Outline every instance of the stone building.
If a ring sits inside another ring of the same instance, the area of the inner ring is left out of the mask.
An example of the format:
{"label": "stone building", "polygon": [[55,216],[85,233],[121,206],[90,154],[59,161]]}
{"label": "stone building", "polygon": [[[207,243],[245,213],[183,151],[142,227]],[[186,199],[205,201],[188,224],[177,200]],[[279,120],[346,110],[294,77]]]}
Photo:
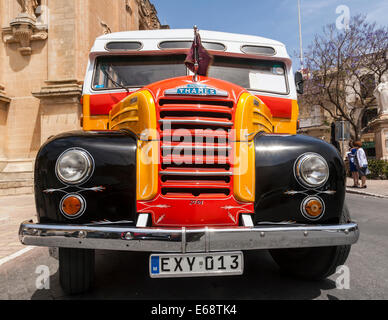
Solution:
{"label": "stone building", "polygon": [[330,116],[319,106],[312,106],[301,103],[299,105],[300,110],[299,119],[300,125],[299,129],[299,133],[311,136],[330,142],[331,133],[330,120]]}
{"label": "stone building", "polygon": [[69,130],[80,129],[81,100],[82,83],[87,64],[89,51],[96,37],[106,33],[130,30],[162,29],[154,6],[147,0],[0,0],[0,25],[1,29],[0,58],[0,195],[32,192],[33,162],[39,148],[50,136]]}
{"label": "stone building", "polygon": [[[361,141],[368,157],[379,159],[388,160],[388,111],[384,111],[382,105],[378,103],[378,99],[375,99],[377,87],[382,86],[385,82],[378,84],[373,75],[365,75],[370,77],[370,86],[360,92],[366,100],[371,102],[362,118],[362,126],[365,128],[361,136]],[[331,142],[332,129],[331,124],[335,121],[331,115],[325,110],[319,106],[310,105],[304,101],[303,96],[299,101],[300,113],[299,118],[300,124],[299,133],[312,136],[326,141]],[[347,92],[347,101],[351,104],[357,105],[357,96],[353,93]],[[343,156],[348,150],[349,139],[344,144]],[[331,108],[332,113],[336,113],[335,109]],[[348,130],[350,130],[350,125],[347,124]],[[386,87],[388,91],[388,81]]]}

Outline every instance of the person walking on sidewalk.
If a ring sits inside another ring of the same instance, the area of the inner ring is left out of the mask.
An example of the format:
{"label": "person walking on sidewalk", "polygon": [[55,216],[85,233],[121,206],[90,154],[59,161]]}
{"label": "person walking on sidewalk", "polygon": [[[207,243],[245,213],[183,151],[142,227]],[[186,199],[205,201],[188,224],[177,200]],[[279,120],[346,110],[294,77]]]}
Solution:
{"label": "person walking on sidewalk", "polygon": [[361,178],[362,184],[361,188],[367,188],[366,181],[367,175],[369,174],[367,157],[366,156],[364,149],[362,147],[362,143],[361,141],[357,141],[353,144],[357,149],[355,160],[358,171],[358,173]]}
{"label": "person walking on sidewalk", "polygon": [[350,141],[349,146],[350,148],[348,153],[347,154],[349,162],[349,169],[353,179],[354,184],[353,184],[352,188],[358,188],[359,186],[359,176],[355,158],[356,158],[357,148],[355,148],[353,143],[354,142]]}

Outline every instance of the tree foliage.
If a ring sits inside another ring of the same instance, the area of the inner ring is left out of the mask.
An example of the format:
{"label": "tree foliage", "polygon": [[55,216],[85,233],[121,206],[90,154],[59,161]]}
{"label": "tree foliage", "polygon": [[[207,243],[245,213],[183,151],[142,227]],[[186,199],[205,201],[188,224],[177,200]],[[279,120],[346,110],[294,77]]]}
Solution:
{"label": "tree foliage", "polygon": [[364,16],[360,15],[352,18],[348,28],[339,31],[334,23],[324,27],[322,33],[315,36],[314,40],[306,52],[306,66],[309,71],[309,78],[305,83],[305,94],[302,98],[302,103],[312,106],[318,105],[329,113],[332,118],[336,120],[344,119],[350,123],[352,129],[352,138],[358,140],[362,132],[366,128],[363,124],[362,120],[365,113],[369,108],[376,105],[376,99],[373,94],[373,90],[376,84],[382,81],[382,77],[388,70],[388,27],[378,27],[376,23],[369,23]]}

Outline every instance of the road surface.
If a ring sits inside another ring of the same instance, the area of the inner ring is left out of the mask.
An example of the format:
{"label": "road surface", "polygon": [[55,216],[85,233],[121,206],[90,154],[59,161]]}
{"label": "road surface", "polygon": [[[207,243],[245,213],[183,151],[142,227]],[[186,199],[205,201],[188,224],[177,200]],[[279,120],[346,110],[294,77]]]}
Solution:
{"label": "road surface", "polygon": [[[353,220],[359,223],[361,234],[359,242],[353,246],[348,260],[345,265],[349,267],[350,275],[349,289],[338,289],[335,284],[340,274],[335,274],[326,280],[317,282],[302,281],[280,274],[278,268],[266,251],[250,252],[245,254],[245,276],[175,279],[150,279],[148,273],[148,254],[139,253],[98,251],[96,257],[96,285],[92,292],[79,296],[70,297],[65,295],[58,284],[58,262],[49,256],[47,248],[36,248],[0,266],[0,299],[128,299],[132,300],[145,299],[167,300],[172,299],[183,300],[200,299],[226,299],[230,300],[249,299],[316,299],[320,300],[375,299],[388,299],[388,200],[348,194],[347,200]],[[35,273],[40,265],[48,266],[50,275],[50,290],[36,288],[36,281],[39,274]]]}

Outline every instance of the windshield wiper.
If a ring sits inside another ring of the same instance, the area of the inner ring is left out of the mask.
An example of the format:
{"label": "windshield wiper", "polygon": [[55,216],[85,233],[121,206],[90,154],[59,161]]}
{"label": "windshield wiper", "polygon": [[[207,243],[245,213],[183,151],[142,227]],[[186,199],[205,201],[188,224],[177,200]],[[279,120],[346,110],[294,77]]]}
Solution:
{"label": "windshield wiper", "polygon": [[106,70],[104,65],[101,65],[100,69],[109,80],[118,87],[120,87],[126,90],[128,94],[129,92],[130,94],[129,88],[125,86],[120,83],[119,83],[112,78],[111,76]]}

